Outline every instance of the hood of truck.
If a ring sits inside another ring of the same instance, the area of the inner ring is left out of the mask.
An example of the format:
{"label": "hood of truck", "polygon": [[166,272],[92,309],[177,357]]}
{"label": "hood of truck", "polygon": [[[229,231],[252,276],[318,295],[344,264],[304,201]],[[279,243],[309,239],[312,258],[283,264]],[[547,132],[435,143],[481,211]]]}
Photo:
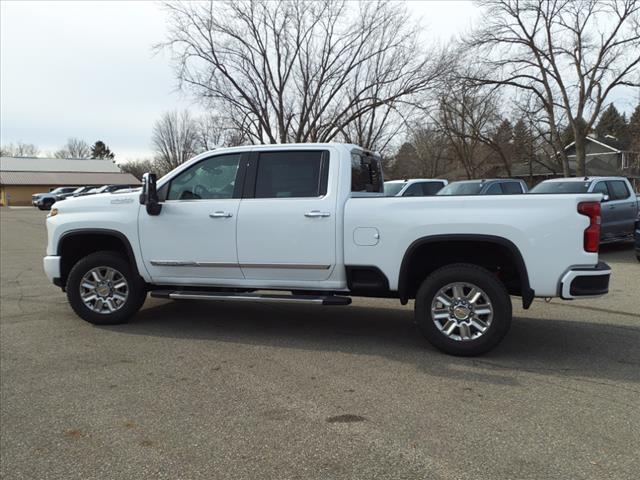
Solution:
{"label": "hood of truck", "polygon": [[53,206],[59,213],[72,212],[86,212],[112,210],[118,210],[125,206],[139,205],[140,188],[136,190],[120,192],[96,194],[76,197],[70,197],[57,201]]}

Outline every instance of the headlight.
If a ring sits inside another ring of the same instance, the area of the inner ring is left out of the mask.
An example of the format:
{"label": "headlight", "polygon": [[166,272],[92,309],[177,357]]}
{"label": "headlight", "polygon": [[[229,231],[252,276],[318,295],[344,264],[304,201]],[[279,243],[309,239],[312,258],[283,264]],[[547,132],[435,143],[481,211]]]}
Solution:
{"label": "headlight", "polygon": [[52,208],[49,213],[48,217],[52,217],[57,215],[59,212],[57,208]]}

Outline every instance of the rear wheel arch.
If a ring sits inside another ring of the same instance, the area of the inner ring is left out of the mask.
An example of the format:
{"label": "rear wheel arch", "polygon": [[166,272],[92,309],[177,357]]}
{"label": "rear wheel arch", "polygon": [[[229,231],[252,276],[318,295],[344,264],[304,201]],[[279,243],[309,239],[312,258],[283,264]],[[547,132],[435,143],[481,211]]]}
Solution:
{"label": "rear wheel arch", "polygon": [[[448,234],[422,237],[416,240],[407,248],[401,263],[398,282],[398,295],[403,305],[414,296],[421,283],[428,274],[448,264],[465,262],[475,264],[485,268],[489,266],[480,253],[489,252],[504,259],[513,267],[513,272],[517,277],[506,279],[511,283],[510,294],[521,295],[524,308],[528,308],[532,303],[535,293],[530,286],[528,272],[521,253],[517,246],[509,240],[499,236],[476,234]],[[433,260],[426,265],[422,261],[429,252],[437,257],[429,259]],[[476,248],[476,252],[456,250],[470,247]]]}
{"label": "rear wheel arch", "polygon": [[129,239],[121,232],[109,229],[79,229],[66,232],[59,239],[57,251],[57,255],[61,257],[61,269],[60,269],[62,285],[65,285],[69,273],[75,264],[81,259],[93,253],[106,250],[119,253],[128,260],[133,272],[139,275],[135,256]]}

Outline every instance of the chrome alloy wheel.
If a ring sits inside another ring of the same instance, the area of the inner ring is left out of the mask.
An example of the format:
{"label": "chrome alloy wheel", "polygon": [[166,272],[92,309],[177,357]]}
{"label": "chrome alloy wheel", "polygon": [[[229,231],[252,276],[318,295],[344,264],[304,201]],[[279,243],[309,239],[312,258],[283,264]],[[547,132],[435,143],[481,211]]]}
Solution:
{"label": "chrome alloy wheel", "polygon": [[119,310],[126,302],[129,292],[129,286],[123,274],[114,268],[105,266],[100,266],[89,270],[83,277],[80,283],[80,296],[85,306],[95,312],[103,314],[109,314]]}
{"label": "chrome alloy wheel", "polygon": [[431,305],[431,313],[434,323],[441,332],[451,339],[459,341],[466,341],[478,339],[487,331],[493,319],[493,308],[489,298],[483,290],[473,284],[465,282],[457,282],[446,285],[437,292]]}

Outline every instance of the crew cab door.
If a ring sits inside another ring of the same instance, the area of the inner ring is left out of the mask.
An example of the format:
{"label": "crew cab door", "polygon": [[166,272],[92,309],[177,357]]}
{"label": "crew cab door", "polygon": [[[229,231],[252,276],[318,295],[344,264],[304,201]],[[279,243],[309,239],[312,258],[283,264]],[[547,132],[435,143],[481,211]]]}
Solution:
{"label": "crew cab door", "polygon": [[240,178],[248,158],[247,154],[236,153],[212,156],[202,160],[179,173],[161,188],[162,211],[154,217],[141,208],[139,215],[139,238],[144,264],[154,281],[165,283],[187,283],[214,284],[223,279],[242,279],[242,274],[237,260],[236,239],[236,226],[241,193]]}
{"label": "crew cab door", "polygon": [[336,261],[336,196],[328,189],[329,169],[338,165],[330,166],[329,150],[294,149],[280,151],[254,151],[250,159],[244,196],[239,207],[237,232],[238,258],[245,279],[287,281],[322,281],[329,277]]}

